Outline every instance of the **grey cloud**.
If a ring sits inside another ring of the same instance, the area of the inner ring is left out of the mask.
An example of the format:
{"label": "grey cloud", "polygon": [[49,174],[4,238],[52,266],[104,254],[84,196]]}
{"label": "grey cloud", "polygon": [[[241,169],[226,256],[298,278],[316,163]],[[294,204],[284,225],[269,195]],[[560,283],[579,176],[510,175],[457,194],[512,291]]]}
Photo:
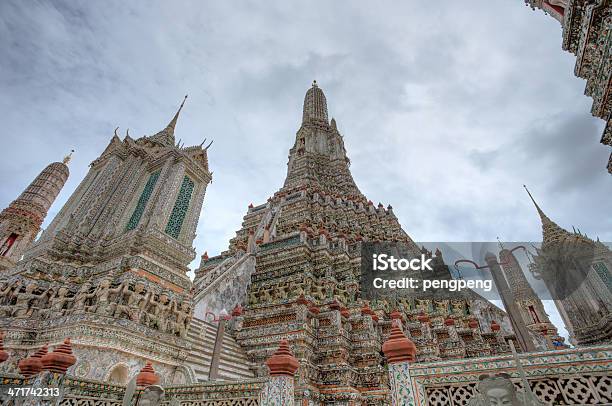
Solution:
{"label": "grey cloud", "polygon": [[3,113],[2,139],[5,158],[0,161],[3,183],[0,193],[0,206],[7,206],[47,163],[61,158],[71,147],[76,149],[69,181],[52,210],[56,212],[86,173],[88,164],[104,149],[117,125],[135,136],[154,133],[168,122],[186,91],[190,96],[176,131],[186,144],[199,144],[204,137],[216,139],[209,156],[214,178],[206,197],[195,243],[197,251],[214,254],[226,248],[249,203],[261,203],[283,183],[288,152],[300,123],[302,98],[312,79],[317,79],[327,95],[330,114],[336,118],[345,140],[355,180],[371,200],[391,204],[404,227],[415,240],[494,240],[498,235],[507,240],[537,240],[541,234],[539,220],[521,185],[527,182],[552,218],[565,228],[574,223],[590,234],[612,241],[608,176],[603,169],[609,150],[598,144],[602,124],[589,116],[590,100],[583,96],[584,81],[573,77],[573,56],[562,51],[560,24],[548,16],[530,10],[519,0],[476,1],[468,7],[458,1],[445,4],[393,2],[376,5],[365,1],[306,2],[148,2],[29,2],[27,7],[17,0],[0,2],[0,108]]}

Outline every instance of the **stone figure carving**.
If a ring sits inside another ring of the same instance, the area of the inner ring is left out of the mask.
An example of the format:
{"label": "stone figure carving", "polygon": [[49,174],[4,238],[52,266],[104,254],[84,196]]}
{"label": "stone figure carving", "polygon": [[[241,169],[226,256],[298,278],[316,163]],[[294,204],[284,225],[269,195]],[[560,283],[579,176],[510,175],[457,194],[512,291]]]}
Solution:
{"label": "stone figure carving", "polygon": [[[82,283],[76,294],[72,295],[69,287],[54,285],[39,293],[34,293],[41,290],[41,285],[36,281],[17,280],[13,282],[7,281],[0,282],[0,317],[30,318],[38,316],[43,319],[70,314],[83,314],[89,312],[117,318],[124,317],[137,323],[141,323],[164,332],[185,336],[192,317],[193,310],[188,299],[170,299],[170,293],[162,292],[156,301],[154,291],[147,291],[144,281],[138,281],[131,285],[126,281],[112,288],[112,278],[108,276],[99,282],[97,287],[92,292],[93,284],[89,282]],[[288,295],[287,289],[282,295]]]}
{"label": "stone figure carving", "polygon": [[38,286],[35,282],[31,282],[26,285],[25,292],[16,294],[16,301],[12,316],[18,318],[27,318],[31,316],[34,311],[38,309],[38,302],[47,298],[50,293],[51,289],[39,294],[34,293]]}
{"label": "stone figure carving", "polygon": [[311,286],[310,295],[314,298],[318,300],[324,300],[326,296],[326,291],[325,287],[320,285],[312,284]]}
{"label": "stone figure carving", "polygon": [[182,338],[186,336],[187,329],[192,317],[191,309],[189,304],[185,299],[180,305],[180,309],[177,309],[177,305],[176,301],[172,301],[172,312],[176,315],[176,320],[173,324],[172,332],[175,334],[179,334]]}
{"label": "stone figure carving", "polygon": [[143,282],[136,282],[134,286],[134,291],[129,291],[129,284],[125,284],[121,293],[120,294],[120,298],[124,299],[127,297],[125,304],[119,303],[116,308],[114,315],[116,317],[126,314],[132,321],[139,322],[142,320],[146,307],[149,302],[151,296],[151,292],[143,293],[145,289],[145,286]]}
{"label": "stone figure carving", "polygon": [[487,375],[481,375],[477,388],[478,392],[468,403],[469,406],[537,406],[544,405],[540,401],[517,391],[508,374],[502,373],[491,376]]}
{"label": "stone figure carving", "polygon": [[468,406],[523,406],[524,404],[517,396],[516,390],[508,374],[503,374],[490,375],[480,375],[480,380],[477,386],[478,394],[471,399]]}
{"label": "stone figure carving", "polygon": [[97,314],[108,315],[112,315],[117,305],[116,303],[111,303],[110,298],[110,294],[116,294],[121,291],[124,287],[124,283],[115,288],[111,288],[111,280],[108,276],[101,281],[99,286],[94,292],[94,296],[97,298],[95,311]]}
{"label": "stone figure carving", "polygon": [[13,300],[19,291],[21,287],[21,281],[17,281],[16,283],[12,284],[8,282],[4,282],[0,288],[0,315],[7,317],[11,316],[14,308],[12,305]]}
{"label": "stone figure carving", "polygon": [[140,406],[159,406],[164,396],[164,390],[161,386],[157,385],[152,385],[146,387],[143,391],[140,397],[138,404]]}
{"label": "stone figure carving", "polygon": [[51,316],[56,315],[60,316],[64,314],[65,310],[64,307],[75,298],[69,298],[67,295],[69,291],[66,287],[61,287],[55,292],[51,293],[50,304],[47,308],[40,310],[41,317],[45,318],[49,318]]}
{"label": "stone figure carving", "polygon": [[87,301],[95,296],[95,292],[93,293],[88,293],[92,286],[89,282],[84,282],[81,286],[74,298],[72,307],[71,312],[76,314],[83,313],[87,310],[86,307]]}
{"label": "stone figure carving", "polygon": [[150,305],[154,311],[146,313],[147,320],[146,320],[150,327],[155,327],[164,332],[168,331],[167,324],[167,315],[170,310],[171,306],[167,293],[163,292],[159,295],[159,300],[156,301],[153,297],[150,300]]}

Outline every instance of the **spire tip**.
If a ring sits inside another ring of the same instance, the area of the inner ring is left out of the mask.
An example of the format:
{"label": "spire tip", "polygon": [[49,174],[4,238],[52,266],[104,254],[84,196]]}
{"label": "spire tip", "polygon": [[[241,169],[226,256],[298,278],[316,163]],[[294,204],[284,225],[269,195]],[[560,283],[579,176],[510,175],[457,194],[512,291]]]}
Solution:
{"label": "spire tip", "polygon": [[69,154],[64,157],[62,163],[63,161],[63,164],[67,165],[70,161],[72,157],[72,154],[75,152],[74,149],[72,149]]}

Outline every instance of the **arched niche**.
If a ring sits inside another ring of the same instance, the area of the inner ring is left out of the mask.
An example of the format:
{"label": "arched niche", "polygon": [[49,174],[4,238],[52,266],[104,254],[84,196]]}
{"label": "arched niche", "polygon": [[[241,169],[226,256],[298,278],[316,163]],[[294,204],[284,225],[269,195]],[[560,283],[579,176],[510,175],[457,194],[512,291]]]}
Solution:
{"label": "arched niche", "polygon": [[110,370],[107,378],[107,382],[113,384],[117,384],[124,385],[128,383],[129,373],[129,369],[127,365],[123,364],[117,364]]}

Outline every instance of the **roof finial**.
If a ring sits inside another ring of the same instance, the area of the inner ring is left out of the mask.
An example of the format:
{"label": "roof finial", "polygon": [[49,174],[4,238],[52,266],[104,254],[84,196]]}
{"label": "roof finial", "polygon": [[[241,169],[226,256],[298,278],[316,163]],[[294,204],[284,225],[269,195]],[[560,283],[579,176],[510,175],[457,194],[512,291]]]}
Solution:
{"label": "roof finial", "polygon": [[326,98],[321,88],[318,87],[316,80],[312,83],[312,87],[307,90],[304,101],[302,124],[309,122],[320,122],[329,125],[327,106]]}
{"label": "roof finial", "polygon": [[536,208],[540,217],[542,225],[543,237],[543,244],[551,242],[560,240],[563,236],[569,234],[565,230],[560,227],[547,216],[542,210],[537,203],[525,185],[523,185]]}
{"label": "roof finial", "polygon": [[178,110],[168,125],[161,131],[151,137],[151,139],[162,143],[169,146],[175,144],[174,139],[174,132],[177,121],[180,113],[188,96],[186,94]]}
{"label": "roof finial", "polygon": [[496,238],[498,242],[498,244],[500,248],[500,249],[504,250],[504,247],[498,235]]}
{"label": "roof finial", "polygon": [[528,189],[526,185],[523,185],[529,196],[536,208],[538,212],[538,213],[542,219],[547,218],[546,214],[544,213],[535,200]]}
{"label": "roof finial", "polygon": [[62,162],[66,165],[69,163],[72,157],[72,155],[74,151],[74,149],[72,149],[69,154],[64,157]]}
{"label": "roof finial", "polygon": [[173,129],[174,129],[178,119],[180,113],[184,105],[186,100],[188,97],[188,95],[186,94],[178,110],[169,124],[168,127],[170,127]]}

